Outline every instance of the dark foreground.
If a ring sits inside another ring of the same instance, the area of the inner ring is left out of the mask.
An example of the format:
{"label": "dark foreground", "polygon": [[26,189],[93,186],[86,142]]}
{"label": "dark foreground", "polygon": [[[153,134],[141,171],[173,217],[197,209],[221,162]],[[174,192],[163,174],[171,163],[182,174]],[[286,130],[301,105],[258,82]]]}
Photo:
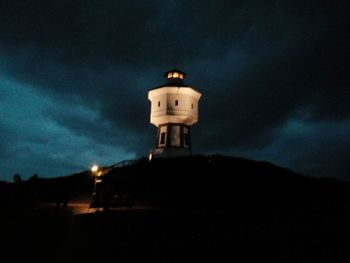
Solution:
{"label": "dark foreground", "polygon": [[[0,200],[3,205],[0,219],[1,235],[0,257],[1,262],[110,262],[253,262],[348,262],[347,257],[350,246],[350,183],[330,179],[306,177],[268,163],[221,156],[197,157],[149,161],[142,159],[129,166],[114,168],[104,175],[96,193],[95,205],[101,205],[112,210],[74,216],[71,210],[65,206],[68,202],[87,200],[93,191],[91,176],[86,172],[64,178],[48,179],[37,178],[14,184],[3,183],[0,189]],[[58,206],[40,206],[48,201]],[[138,209],[134,207],[153,208],[149,209]],[[120,206],[113,210],[113,204]]]}
{"label": "dark foreground", "polygon": [[57,210],[10,212],[1,215],[2,240],[1,253],[2,262],[16,262],[22,260],[33,262],[191,262],[211,261],[216,262],[250,261],[287,262],[338,262],[349,254],[350,214],[346,211],[303,211],[244,209],[236,209],[203,211],[203,210],[131,210],[103,212],[74,216],[68,211],[61,209]]}

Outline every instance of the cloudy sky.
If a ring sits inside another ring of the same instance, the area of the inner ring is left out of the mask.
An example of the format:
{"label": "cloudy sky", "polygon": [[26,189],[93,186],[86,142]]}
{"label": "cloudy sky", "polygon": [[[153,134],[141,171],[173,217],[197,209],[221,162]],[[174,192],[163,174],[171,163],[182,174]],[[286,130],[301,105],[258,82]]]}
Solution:
{"label": "cloudy sky", "polygon": [[47,177],[65,175],[84,170],[94,163],[109,165],[123,160],[146,156],[154,145],[156,129],[149,124],[149,103],[146,98],[148,90],[164,83],[163,72],[176,67],[188,73],[186,83],[195,87],[204,94],[200,102],[200,122],[191,130],[194,153],[218,153],[268,161],[309,175],[338,177],[350,179],[350,76],[350,65],[349,1],[291,1],[210,1],[176,0],[141,1],[66,0],[54,1],[32,0],[2,0],[0,4],[0,180],[11,180],[14,173],[20,173],[24,179],[36,174]]}

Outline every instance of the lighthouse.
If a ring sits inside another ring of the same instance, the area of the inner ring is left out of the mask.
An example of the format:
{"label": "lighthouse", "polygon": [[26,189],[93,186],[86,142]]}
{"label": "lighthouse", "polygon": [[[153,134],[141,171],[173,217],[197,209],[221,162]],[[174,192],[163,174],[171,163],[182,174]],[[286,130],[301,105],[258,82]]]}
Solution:
{"label": "lighthouse", "polygon": [[166,78],[167,82],[166,84],[152,89],[148,92],[148,98],[151,102],[150,123],[157,127],[156,148],[150,152],[150,158],[155,157],[166,157],[187,156],[191,154],[191,144],[190,127],[198,122],[198,103],[202,94],[198,91],[184,83],[186,75],[184,72],[174,69],[169,71],[164,74]]}

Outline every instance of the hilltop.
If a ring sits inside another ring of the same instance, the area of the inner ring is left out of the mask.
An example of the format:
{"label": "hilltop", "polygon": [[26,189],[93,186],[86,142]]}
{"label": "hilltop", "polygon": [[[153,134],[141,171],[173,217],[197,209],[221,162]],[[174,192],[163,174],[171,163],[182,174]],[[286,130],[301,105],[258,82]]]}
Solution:
{"label": "hilltop", "polygon": [[[217,155],[210,156],[198,156],[148,160],[144,158],[130,162],[125,165],[116,165],[101,168],[107,172],[101,177],[102,183],[98,185],[97,192],[100,203],[95,206],[112,206],[115,198],[121,198],[135,205],[149,206],[163,208],[183,208],[256,207],[303,208],[321,209],[332,208],[334,204],[345,206],[350,205],[350,183],[328,178],[308,177],[270,163]],[[95,182],[90,170],[68,176],[55,178],[35,178],[18,183],[0,183],[1,193],[0,200],[5,204],[14,202],[23,205],[31,205],[42,202],[55,202],[64,204],[72,200],[90,200]]]}

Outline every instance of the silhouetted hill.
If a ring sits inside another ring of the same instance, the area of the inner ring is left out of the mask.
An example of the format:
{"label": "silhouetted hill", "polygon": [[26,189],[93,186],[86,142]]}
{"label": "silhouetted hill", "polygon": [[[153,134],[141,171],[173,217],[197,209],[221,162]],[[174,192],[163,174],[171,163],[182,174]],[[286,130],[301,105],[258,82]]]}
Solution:
{"label": "silhouetted hill", "polygon": [[[97,192],[101,206],[112,206],[115,198],[122,197],[135,205],[142,205],[167,208],[175,207],[179,208],[244,207],[274,207],[287,208],[292,207],[300,209],[304,207],[310,209],[330,209],[335,205],[348,206],[350,201],[349,182],[339,181],[335,179],[310,177],[305,176],[267,162],[262,162],[232,157],[215,155],[213,156],[196,156],[180,158],[156,159],[149,161],[145,159],[139,159],[126,166],[110,167],[103,167],[107,172],[101,177],[102,183],[98,185]],[[89,170],[68,176],[53,178],[32,178],[26,181],[15,183],[0,182],[0,201],[4,204],[31,205],[43,202],[55,202],[65,204],[71,200],[86,199],[92,195],[94,180]]]}
{"label": "silhouetted hill", "polygon": [[103,182],[100,187],[101,195],[110,201],[112,196],[119,195],[127,195],[129,199],[136,203],[140,203],[152,206],[162,207],[213,208],[255,207],[298,208],[319,209],[332,208],[333,204],[347,206],[350,200],[349,189],[349,183],[327,178],[313,178],[304,176],[266,162],[260,162],[239,158],[220,156],[195,156],[183,158],[155,159],[150,162],[146,159],[142,159],[129,166],[113,169],[102,178]]}
{"label": "silhouetted hill", "polygon": [[[233,261],[306,262],[338,262],[347,255],[350,217],[349,209],[350,199],[350,183],[328,178],[307,177],[266,162],[260,162],[238,158],[215,155],[151,160],[141,159],[124,166],[105,167],[106,174],[99,178],[103,181],[98,185],[95,205],[107,208],[119,207],[109,211],[74,216],[66,208],[36,209],[39,202],[66,202],[91,195],[93,190],[93,179],[89,171],[65,177],[50,179],[37,178],[19,183],[0,183],[0,197],[5,207],[1,222],[4,229],[3,236],[7,242],[4,251],[21,250],[26,252],[27,259],[33,259],[37,262],[134,262],[142,261],[159,262],[195,262],[210,261],[214,262]],[[20,258],[22,253],[11,253],[13,261]],[[127,203],[132,204],[134,208],[123,207]],[[22,245],[17,245],[20,239]]]}

